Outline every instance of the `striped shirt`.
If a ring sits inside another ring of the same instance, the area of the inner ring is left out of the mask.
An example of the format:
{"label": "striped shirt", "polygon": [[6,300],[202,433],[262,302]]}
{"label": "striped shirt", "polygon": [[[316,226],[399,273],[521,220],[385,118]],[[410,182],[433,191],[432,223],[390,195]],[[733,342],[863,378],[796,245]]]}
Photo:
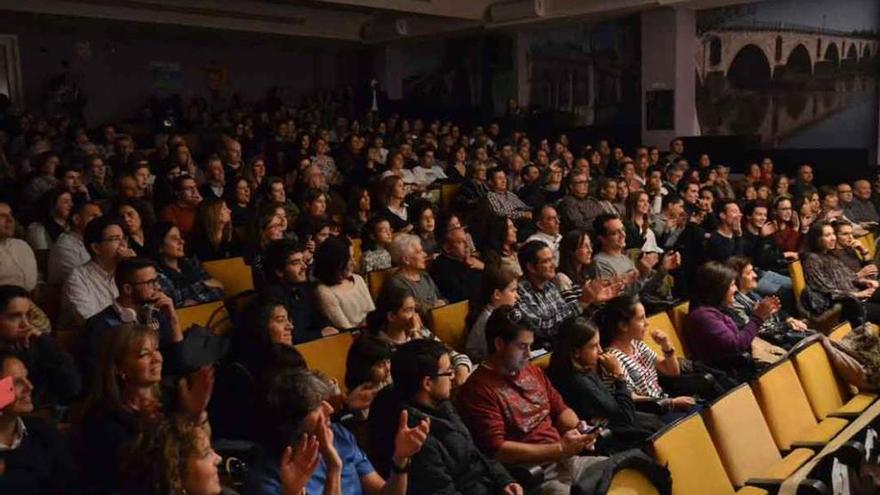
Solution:
{"label": "striped shirt", "polygon": [[605,350],[618,359],[623,367],[625,381],[634,394],[658,399],[667,397],[659,384],[656,368],[656,354],[642,341],[633,339],[632,344],[635,351],[635,355],[629,355],[616,348],[610,347]]}

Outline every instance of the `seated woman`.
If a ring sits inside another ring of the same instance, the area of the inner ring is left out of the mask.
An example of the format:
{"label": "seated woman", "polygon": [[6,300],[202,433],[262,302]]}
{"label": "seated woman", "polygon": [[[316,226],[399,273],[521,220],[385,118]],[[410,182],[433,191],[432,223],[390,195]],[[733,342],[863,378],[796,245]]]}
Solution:
{"label": "seated woman", "polygon": [[231,211],[223,199],[215,198],[210,198],[202,201],[199,207],[193,234],[192,244],[189,252],[200,261],[211,261],[242,256],[241,246],[233,229]]}
{"label": "seated woman", "polygon": [[[726,261],[725,265],[734,270],[738,275],[736,280],[737,290],[732,304],[723,311],[733,319],[739,330],[743,331],[750,321],[760,299],[754,292],[757,286],[757,274],[752,264],[748,258],[740,256],[733,256]],[[783,310],[779,310],[763,322],[755,339],[762,339],[770,343],[788,350],[813,332],[808,330],[807,324],[803,321],[787,315]]]}
{"label": "seated woman", "polygon": [[268,278],[264,270],[264,252],[268,245],[274,241],[280,241],[285,239],[285,229],[287,225],[286,215],[277,212],[273,207],[261,213],[258,222],[254,224],[255,230],[251,237],[251,241],[246,252],[245,260],[251,267],[253,282],[256,289],[261,291],[265,286]]}
{"label": "seated woman", "polygon": [[736,283],[739,273],[718,262],[707,262],[698,268],[695,277],[693,290],[691,294],[690,310],[685,320],[685,337],[694,359],[730,373],[744,381],[752,378],[754,371],[754,362],[746,356],[750,356],[754,339],[764,322],[776,313],[781,307],[779,300],[774,296],[762,298],[753,308],[748,323],[741,328],[723,311],[733,304],[737,288]]}
{"label": "seated woman", "polygon": [[466,319],[466,327],[470,329],[466,341],[465,350],[473,362],[480,363],[489,353],[485,330],[486,324],[494,309],[503,305],[515,306],[518,301],[518,278],[512,270],[489,266],[484,270],[480,288],[479,299],[472,299],[470,303],[469,312]]}
{"label": "seated woman", "polygon": [[363,326],[368,314],[376,308],[363,277],[354,273],[353,248],[345,236],[329,237],[316,251],[313,266],[315,275],[319,282],[315,292],[321,310],[335,328],[346,330]]}
{"label": "seated woman", "polygon": [[408,206],[405,201],[407,193],[403,178],[393,175],[381,179],[379,192],[380,208],[376,211],[378,215],[388,220],[394,232],[409,232],[413,229],[408,213]]}
{"label": "seated woman", "polygon": [[[124,493],[138,495],[219,495],[224,492],[219,475],[218,466],[223,459],[213,449],[211,443],[211,428],[207,424],[184,417],[172,417],[148,428],[124,454],[122,463]],[[278,466],[283,493],[302,494],[314,467],[318,465],[319,447],[317,438],[300,441],[296,449],[287,448]],[[325,491],[326,495],[340,492]]]}
{"label": "seated woman", "polygon": [[513,271],[519,277],[523,276],[523,272],[518,260],[517,251],[518,247],[517,236],[518,230],[512,220],[508,217],[492,216],[486,224],[485,234],[482,240],[482,257],[487,264],[493,264]]}
{"label": "seated woman", "polygon": [[352,186],[348,201],[349,206],[343,225],[343,233],[353,238],[360,238],[367,235],[366,229],[372,215],[371,206],[371,198],[368,190],[359,186]]}
{"label": "seated woman", "polygon": [[223,286],[221,282],[210,277],[196,258],[186,258],[184,250],[184,241],[177,227],[169,222],[159,222],[154,226],[148,239],[150,251],[157,262],[159,270],[158,282],[163,292],[173,299],[175,308],[190,306],[211,302],[223,299]]}
{"label": "seated woman", "polygon": [[851,323],[854,327],[862,324],[866,320],[875,323],[880,322],[880,294],[875,291],[880,284],[875,280],[861,277],[836,256],[834,252],[837,246],[837,240],[832,224],[826,221],[817,220],[810,228],[804,240],[804,251],[801,256],[807,287],[808,310],[818,315],[826,311],[836,303],[842,303],[842,317]]}
{"label": "seated woman", "polygon": [[109,332],[101,344],[93,387],[87,395],[81,417],[73,427],[77,446],[76,453],[86,493],[112,493],[121,486],[118,460],[124,446],[138,437],[149,424],[154,424],[170,413],[187,415],[192,418],[201,418],[210,399],[213,386],[213,369],[205,367],[178,383],[174,389],[162,394],[159,386],[162,379],[163,357],[159,351],[159,338],[157,332],[148,326],[126,323]]}
{"label": "seated woman", "polygon": [[143,216],[136,202],[129,200],[122,200],[116,205],[115,212],[121,218],[123,227],[128,240],[128,245],[135,253],[139,257],[148,257],[146,246],[146,232],[151,226],[145,224]]}
{"label": "seated woman", "polygon": [[583,287],[595,277],[595,271],[592,264],[592,255],[593,251],[591,239],[585,231],[574,230],[565,234],[560,242],[559,248],[560,254],[556,280],[564,298],[568,300],[579,300],[583,292]]}
{"label": "seated woman", "polygon": [[259,401],[259,386],[270,371],[283,362],[288,366],[307,368],[306,361],[293,345],[295,330],[284,305],[276,301],[269,301],[256,304],[245,312],[248,324],[236,325],[231,336],[230,353],[217,368],[217,384],[208,411],[217,437],[257,441],[259,417],[255,409],[239,407],[241,403],[255,403]]}
{"label": "seated woman", "polygon": [[370,272],[389,268],[392,266],[390,253],[388,250],[393,240],[392,230],[389,222],[386,218],[375,216],[367,224],[367,232],[368,238],[364,246],[361,272],[366,274]]}
{"label": "seated woman", "polygon": [[441,247],[436,235],[436,209],[431,203],[425,200],[420,200],[413,208],[414,232],[421,239],[422,244],[430,259],[433,259],[440,254]]}
{"label": "seated woman", "polygon": [[[639,448],[647,438],[663,426],[662,421],[655,415],[637,412],[631,391],[627,385],[622,364],[610,353],[603,352],[598,329],[587,318],[575,317],[563,323],[554,343],[550,364],[547,371],[548,376],[567,404],[582,418],[605,420],[614,434],[608,439],[600,439],[598,448],[605,453],[612,453],[631,448]],[[603,381],[600,373],[611,378],[611,385]]]}
{"label": "seated woman", "polygon": [[361,419],[366,419],[369,414],[369,407],[378,392],[391,383],[390,363],[392,350],[387,341],[372,335],[364,334],[353,342],[348,352],[346,360],[345,386],[348,391],[357,391],[369,399],[364,407],[355,411]]}
{"label": "seated woman", "polygon": [[[369,327],[371,333],[391,345],[392,349],[413,339],[427,338],[439,340],[422,322],[421,318],[416,310],[416,300],[406,289],[398,287],[392,287],[385,290],[379,300],[377,310],[370,314]],[[468,377],[473,366],[467,355],[451,351],[450,356],[455,371],[454,384],[461,385]]]}
{"label": "seated woman", "polygon": [[446,301],[440,298],[439,290],[426,270],[426,263],[427,255],[418,236],[411,234],[401,234],[391,243],[390,250],[393,265],[399,268],[397,273],[388,280],[386,290],[390,288],[402,288],[415,298],[420,312],[426,314],[432,308],[446,305]]}
{"label": "seated woman", "polygon": [[63,189],[52,189],[43,194],[39,199],[37,209],[36,220],[28,225],[26,232],[26,240],[34,251],[40,271],[44,274],[49,250],[60,235],[68,229],[68,222],[73,206],[72,194]]}
{"label": "seated woman", "polygon": [[621,295],[608,302],[593,316],[600,331],[600,343],[609,355],[617,359],[622,365],[623,376],[636,401],[645,400],[657,401],[667,413],[663,420],[674,420],[682,415],[674,413],[691,410],[695,403],[694,398],[686,396],[670,398],[660,385],[658,373],[672,378],[680,375],[679,361],[674,357],[675,349],[670,345],[667,335],[661,330],[651,330],[651,337],[662,348],[663,356],[657,356],[643,341],[648,330],[645,309],[636,296],[630,295]]}
{"label": "seated woman", "polygon": [[57,430],[41,418],[33,415],[34,407],[32,396],[34,388],[28,378],[28,370],[24,363],[10,353],[0,352],[0,379],[11,377],[13,381],[14,393],[13,402],[0,410],[0,445],[4,446],[0,451],[0,465],[5,466],[0,478],[0,493],[37,494],[58,495],[67,493],[75,479],[74,464],[65,444]]}
{"label": "seated woman", "polygon": [[330,221],[327,212],[327,196],[322,190],[316,189],[307,189],[303,196],[303,202],[301,212],[297,218],[294,227],[294,231],[300,239],[304,239],[316,223],[324,223]]}
{"label": "seated woman", "polygon": [[231,194],[227,201],[231,211],[231,216],[233,227],[244,231],[255,221],[254,208],[254,189],[251,182],[247,179],[243,177],[239,177],[235,181],[233,189]]}

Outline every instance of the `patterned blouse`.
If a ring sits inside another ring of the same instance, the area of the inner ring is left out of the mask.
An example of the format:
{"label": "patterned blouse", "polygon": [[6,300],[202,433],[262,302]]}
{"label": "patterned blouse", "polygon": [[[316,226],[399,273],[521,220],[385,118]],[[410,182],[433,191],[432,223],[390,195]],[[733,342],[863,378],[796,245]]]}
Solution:
{"label": "patterned blouse", "polygon": [[634,394],[659,399],[668,397],[659,385],[658,376],[656,369],[657,356],[643,341],[633,340],[632,345],[635,350],[635,354],[631,356],[616,348],[610,347],[605,350],[619,360],[623,368],[625,381]]}

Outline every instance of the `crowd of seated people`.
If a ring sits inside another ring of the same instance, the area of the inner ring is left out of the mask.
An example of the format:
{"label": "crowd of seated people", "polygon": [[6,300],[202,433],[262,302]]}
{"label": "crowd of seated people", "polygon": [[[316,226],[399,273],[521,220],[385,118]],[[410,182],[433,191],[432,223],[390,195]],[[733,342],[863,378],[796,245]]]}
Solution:
{"label": "crowd of seated people", "polygon": [[[565,135],[527,133],[513,120],[492,121],[483,126],[397,115],[356,119],[319,99],[295,106],[273,97],[179,121],[180,130],[108,123],[93,129],[64,115],[4,115],[0,134],[0,322],[0,378],[12,377],[15,400],[0,406],[0,493],[71,493],[218,494],[222,485],[246,495],[291,494],[524,493],[523,465],[543,468],[538,493],[565,493],[586,474],[611,465],[606,458],[643,445],[662,426],[702,409],[704,402],[768,365],[767,346],[789,349],[814,330],[811,321],[838,305],[846,321],[880,323],[880,285],[874,247],[862,241],[877,233],[880,179],[815,185],[811,165],[803,164],[793,178],[777,172],[771,157],[747,166],[741,179],[706,154],[691,157],[679,138],[665,152],[642,146],[628,151],[607,140],[578,144]],[[684,324],[688,357],[648,317],[682,302],[691,303]],[[231,330],[224,336],[182,321],[181,313],[226,302]],[[242,297],[212,265],[242,257],[252,289]],[[221,454],[247,444],[248,474],[218,473]],[[441,308],[460,308],[461,339],[445,342],[438,334]],[[333,356],[315,356],[312,345],[352,340]],[[796,299],[792,263],[803,269],[804,292]],[[546,371],[531,360],[539,349],[553,352]],[[711,387],[694,379],[707,370],[719,379]],[[347,364],[338,376],[326,371],[329,362]],[[585,422],[615,431],[609,439]]]}

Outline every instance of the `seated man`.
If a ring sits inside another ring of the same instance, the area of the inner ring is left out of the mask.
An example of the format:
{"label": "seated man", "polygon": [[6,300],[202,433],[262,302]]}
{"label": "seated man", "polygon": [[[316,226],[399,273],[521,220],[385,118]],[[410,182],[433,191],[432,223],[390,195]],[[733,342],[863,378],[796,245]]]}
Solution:
{"label": "seated man", "polygon": [[568,407],[542,371],[529,362],[534,335],[522,319],[522,312],[510,306],[502,306],[495,310],[487,323],[486,334],[491,354],[462,387],[457,399],[461,416],[473,436],[475,444],[485,453],[503,464],[519,464],[542,465],[545,470],[545,480],[539,491],[544,494],[566,494],[588,466],[602,459],[598,457],[581,457],[584,451],[592,450],[598,434],[581,434],[577,428],[580,421],[575,412]]}
{"label": "seated man", "polygon": [[41,392],[40,387],[34,385],[32,372],[24,362],[14,355],[0,351],[0,379],[12,377],[14,386],[14,401],[0,411],[0,466],[4,467],[0,480],[0,494],[58,494],[67,492],[75,482],[76,476],[73,460],[61,436],[53,426],[33,414],[35,408],[33,396],[35,391]]}
{"label": "seated man", "polygon": [[400,346],[393,355],[391,369],[394,386],[403,401],[402,407],[406,409],[411,423],[416,419],[428,418],[432,427],[420,452],[414,455],[411,462],[409,481],[421,493],[458,493],[467,494],[522,493],[521,489],[502,465],[496,461],[488,459],[478,450],[465,426],[449,400],[454,374],[449,352],[441,342],[429,339],[418,339]]}
{"label": "seated man", "polygon": [[79,394],[81,389],[81,380],[71,356],[60,347],[54,337],[46,333],[41,334],[29,323],[28,312],[33,304],[27,291],[23,287],[3,284],[0,288],[0,352],[11,353],[29,369],[30,381],[39,389],[32,402],[38,407],[70,404]]}
{"label": "seated man", "polygon": [[155,265],[152,261],[141,258],[129,258],[120,262],[115,272],[114,283],[117,288],[118,296],[114,301],[87,321],[79,351],[79,364],[87,383],[92,378],[100,344],[106,334],[121,324],[136,322],[158,329],[160,350],[166,360],[166,369],[171,369],[171,363],[176,357],[172,350],[173,344],[183,341],[183,330],[180,325],[173,303],[168,295],[162,293],[158,281],[158,273]]}
{"label": "seated man", "polygon": [[422,447],[430,428],[429,420],[418,420],[418,426],[409,428],[407,412],[401,413],[391,462],[392,473],[387,481],[377,473],[351,432],[342,425],[329,421],[335,409],[326,400],[333,394],[328,383],[307,370],[285,368],[274,373],[267,385],[265,404],[265,438],[263,455],[248,472],[244,493],[248,495],[285,495],[280,477],[295,474],[279,471],[280,458],[292,449],[302,449],[301,443],[317,436],[323,461],[314,470],[306,486],[306,492],[310,494],[327,493],[326,489],[336,483],[339,491],[330,493],[380,495],[403,495],[407,493],[409,461]]}
{"label": "seated man", "polygon": [[50,249],[47,272],[47,280],[50,285],[60,285],[64,283],[69,275],[75,268],[89,262],[90,255],[83,241],[83,237],[86,226],[90,221],[102,214],[101,209],[96,203],[84,202],[79,204],[75,203],[71,211],[70,230],[59,235],[55,243]]}
{"label": "seated man", "polygon": [[314,286],[308,282],[308,268],[305,261],[306,246],[286,240],[274,241],[267,247],[264,266],[268,284],[260,291],[259,298],[263,301],[275,300],[283,303],[287,309],[294,327],[294,343],[299,344],[337,333],[320,310],[314,294]]}
{"label": "seated man", "polygon": [[99,217],[89,222],[84,232],[84,243],[91,255],[91,260],[73,270],[62,288],[60,325],[61,329],[81,326],[86,320],[111,304],[118,294],[113,278],[116,267],[122,259],[134,256],[134,252],[128,247],[122,226],[118,221],[108,217]]}
{"label": "seated man", "polygon": [[679,267],[681,262],[680,254],[671,251],[664,253],[661,261],[659,253],[654,252],[642,253],[637,265],[625,252],[626,240],[626,230],[619,216],[612,214],[601,214],[594,220],[594,231],[599,242],[599,252],[594,255],[593,260],[600,278],[607,279],[623,278],[625,283],[624,292],[631,294],[648,294],[665,299],[669,294],[663,287],[665,278],[668,272]]}
{"label": "seated man", "polygon": [[38,271],[36,257],[30,246],[23,240],[15,238],[16,222],[9,204],[0,202],[0,284],[18,285],[30,292],[36,288],[38,280]]}
{"label": "seated man", "polygon": [[532,219],[532,214],[531,207],[526,204],[514,193],[508,190],[506,172],[500,167],[496,167],[488,171],[488,178],[489,192],[487,196],[490,211],[497,216],[508,217],[516,221],[524,219]]}
{"label": "seated man", "polygon": [[482,272],[485,266],[483,262],[472,255],[468,240],[467,234],[463,228],[453,228],[446,231],[442,254],[433,261],[429,272],[445,300],[452,303],[476,297],[481,284]]}
{"label": "seated man", "polygon": [[569,194],[562,199],[559,205],[559,212],[561,223],[565,231],[578,230],[590,232],[593,225],[593,219],[602,212],[602,206],[597,199],[589,195],[589,176],[585,173],[577,173],[570,177],[569,188]]}
{"label": "seated man", "polygon": [[560,233],[560,221],[556,209],[550,205],[544,205],[539,211],[538,217],[536,221],[537,232],[528,237],[526,241],[536,240],[544,242],[550,248],[554,258],[554,262],[558,267],[559,263],[559,247],[562,237]]}
{"label": "seated man", "polygon": [[177,201],[165,207],[161,214],[161,220],[167,221],[173,223],[180,231],[185,240],[190,240],[194,228],[199,206],[202,200],[202,196],[199,192],[197,184],[194,178],[185,175],[181,175],[176,178],[173,183],[173,188]]}
{"label": "seated man", "polygon": [[[773,238],[776,231],[774,223],[768,221],[768,209],[765,205],[753,202],[747,202],[742,209],[745,217],[743,228],[743,250],[746,256],[751,259],[756,267],[763,271],[772,271],[788,279],[788,262],[799,259],[796,252],[783,253],[776,243]],[[788,287],[791,288],[790,281]]]}

